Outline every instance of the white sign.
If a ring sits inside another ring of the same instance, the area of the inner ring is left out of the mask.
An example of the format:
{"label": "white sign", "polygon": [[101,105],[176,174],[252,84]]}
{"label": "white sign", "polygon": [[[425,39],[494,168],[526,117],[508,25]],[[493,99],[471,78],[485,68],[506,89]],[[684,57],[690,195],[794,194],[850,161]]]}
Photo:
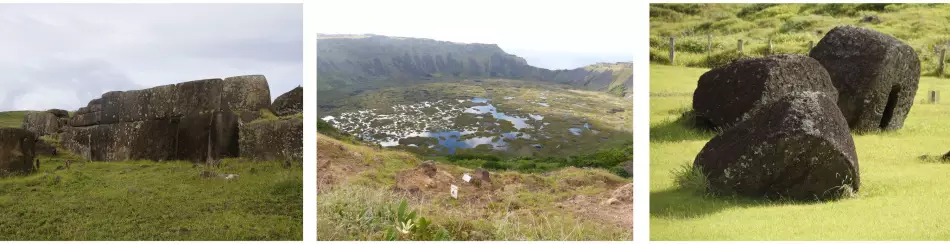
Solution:
{"label": "white sign", "polygon": [[458,188],[455,184],[451,185],[451,196],[456,199],[458,198]]}
{"label": "white sign", "polygon": [[471,182],[469,181],[473,178],[467,173],[465,173],[462,178],[465,182]]}

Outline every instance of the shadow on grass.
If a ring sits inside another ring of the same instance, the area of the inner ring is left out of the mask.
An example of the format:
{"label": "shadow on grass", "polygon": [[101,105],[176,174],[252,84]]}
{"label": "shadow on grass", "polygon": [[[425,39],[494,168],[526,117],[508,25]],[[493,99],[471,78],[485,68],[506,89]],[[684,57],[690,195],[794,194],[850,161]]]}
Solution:
{"label": "shadow on grass", "polygon": [[680,113],[679,117],[674,120],[668,120],[655,124],[651,125],[650,132],[650,139],[651,143],[658,142],[675,142],[691,140],[708,140],[715,136],[716,132],[711,130],[703,129],[697,127],[691,110],[683,109],[670,111],[673,113]]}
{"label": "shadow on grass", "polygon": [[707,185],[706,180],[700,170],[687,164],[678,170],[674,170],[674,174],[676,185],[672,188],[657,192],[651,192],[650,201],[650,208],[651,216],[670,218],[687,219],[701,217],[712,214],[731,208],[738,208],[761,207],[788,205],[807,205],[825,203],[821,201],[808,201],[785,199],[756,198],[729,194],[724,195],[710,194],[706,191]]}

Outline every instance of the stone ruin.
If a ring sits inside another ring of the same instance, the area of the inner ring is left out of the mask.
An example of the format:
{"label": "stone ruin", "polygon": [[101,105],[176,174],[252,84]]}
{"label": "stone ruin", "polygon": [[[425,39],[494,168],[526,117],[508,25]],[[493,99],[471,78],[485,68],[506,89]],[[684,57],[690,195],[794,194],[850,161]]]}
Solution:
{"label": "stone ruin", "polygon": [[774,55],[761,58],[744,58],[733,62],[728,65],[710,70],[701,76],[693,96],[693,107],[697,126],[707,128],[725,129],[749,117],[752,113],[770,103],[777,101],[792,92],[801,91],[812,91],[821,92],[837,100],[837,92],[831,82],[829,75],[816,60],[802,55]]}
{"label": "stone ruin", "polygon": [[274,114],[278,116],[283,116],[295,114],[303,112],[303,91],[302,87],[298,87],[278,97],[274,100],[273,107]]}
{"label": "stone ruin", "polygon": [[706,176],[709,189],[714,192],[721,193],[803,200],[835,199],[859,189],[858,162],[854,144],[845,120],[837,106],[834,97],[825,93],[810,91],[792,93],[765,107],[758,113],[728,129],[708,142],[697,156],[693,164]]}
{"label": "stone ruin", "polygon": [[[151,160],[155,161],[182,160],[201,163],[229,157],[243,157],[257,159],[293,161],[302,161],[302,118],[298,117],[261,119],[263,110],[271,110],[270,91],[266,78],[260,74],[219,79],[199,80],[138,90],[108,92],[76,111],[72,117],[60,124],[58,129],[50,129],[49,123],[36,123],[31,121],[52,121],[47,114],[62,115],[60,111],[42,112],[24,119],[24,127],[41,135],[48,135],[58,140],[62,148],[91,161]],[[259,149],[253,146],[266,140],[268,146]],[[299,105],[288,102],[289,106],[302,107],[302,98]],[[255,135],[254,139],[240,137],[243,135]],[[248,148],[243,154],[241,148]]]}
{"label": "stone ruin", "polygon": [[845,25],[836,27],[827,33],[810,52],[810,56],[820,62],[830,75],[831,79],[839,94],[837,104],[847,120],[851,130],[859,131],[888,130],[900,129],[914,102],[920,76],[920,62],[913,48],[891,36],[866,28]]}
{"label": "stone ruin", "polygon": [[728,66],[711,70],[700,78],[693,102],[697,124],[726,129],[707,143],[694,161],[694,166],[705,174],[710,192],[809,200],[835,199],[857,192],[860,185],[859,168],[851,131],[894,130],[901,128],[914,100],[920,74],[920,63],[914,49],[893,37],[869,29],[851,26],[838,26],[827,33],[808,56],[787,55],[737,60]]}

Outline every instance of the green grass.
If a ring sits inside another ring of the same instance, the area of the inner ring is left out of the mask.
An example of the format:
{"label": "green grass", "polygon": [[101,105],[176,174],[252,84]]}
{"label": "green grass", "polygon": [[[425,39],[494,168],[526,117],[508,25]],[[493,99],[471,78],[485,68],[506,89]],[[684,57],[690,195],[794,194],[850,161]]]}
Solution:
{"label": "green grass", "polygon": [[6,112],[0,112],[0,128],[8,127],[15,128],[21,128],[23,120],[25,116],[30,111],[8,111]]}
{"label": "green grass", "polygon": [[[399,172],[417,167],[424,160],[410,153],[351,144],[318,134],[318,144],[321,155],[318,160],[328,160],[330,165],[348,165],[363,170],[331,171],[319,171],[318,175],[333,172],[333,176],[348,175],[348,179],[330,185],[318,183],[317,220],[317,235],[319,240],[388,240],[388,230],[395,226],[393,212],[386,210],[404,201],[408,201],[408,209],[431,222],[429,235],[414,235],[400,236],[397,240],[462,240],[466,241],[489,240],[632,240],[632,230],[602,221],[597,221],[556,206],[572,197],[580,195],[594,197],[612,191],[614,186],[628,184],[630,178],[622,178],[602,169],[587,169],[567,168],[545,174],[526,174],[515,171],[494,171],[491,177],[497,190],[492,194],[483,194],[479,199],[465,198],[466,194],[479,195],[471,189],[460,191],[460,199],[453,199],[446,194],[428,193],[416,195],[394,190]],[[439,170],[446,170],[453,176],[473,170],[451,165],[441,165]],[[493,159],[490,157],[472,157],[465,160]],[[443,229],[447,232],[445,236],[434,235]]]}
{"label": "green grass", "polygon": [[[651,4],[650,57],[652,63],[669,64],[669,37],[676,37],[676,65],[695,67],[712,67],[725,64],[738,56],[737,40],[744,40],[744,55],[749,56],[762,56],[767,54],[767,40],[772,39],[775,53],[787,53],[808,54],[809,40],[817,44],[827,31],[838,25],[850,24],[874,29],[895,36],[915,49],[921,61],[922,74],[934,76],[939,56],[938,46],[944,49],[950,40],[950,25],[945,24],[950,18],[950,4]],[[862,23],[861,18],[874,14],[882,19],[882,23]],[[707,34],[712,36],[713,54],[707,54]]]}
{"label": "green grass", "polygon": [[698,193],[694,187],[681,187],[677,182],[696,182],[682,169],[686,165],[691,165],[696,155],[714,134],[690,129],[680,115],[691,107],[692,93],[699,77],[706,69],[651,65],[650,212],[651,240],[950,240],[950,228],[946,228],[946,223],[950,222],[950,188],[950,164],[918,159],[923,155],[938,156],[950,150],[950,100],[939,104],[922,104],[927,91],[936,90],[950,95],[950,80],[925,77],[921,79],[915,103],[902,129],[894,132],[854,135],[861,172],[861,190],[853,197],[841,201],[806,203],[774,202],[738,197],[716,197]]}
{"label": "green grass", "polygon": [[[211,168],[186,162],[153,162],[149,161],[77,163],[75,156],[57,157],[53,158],[42,156],[40,171],[30,175],[0,179],[0,239],[5,240],[302,240],[302,169],[299,165],[288,169],[283,167],[280,162],[249,162],[239,159],[224,160],[217,168]],[[211,179],[200,178],[199,173],[204,170],[240,175],[237,180]],[[68,157],[74,162],[69,170],[57,170]]]}

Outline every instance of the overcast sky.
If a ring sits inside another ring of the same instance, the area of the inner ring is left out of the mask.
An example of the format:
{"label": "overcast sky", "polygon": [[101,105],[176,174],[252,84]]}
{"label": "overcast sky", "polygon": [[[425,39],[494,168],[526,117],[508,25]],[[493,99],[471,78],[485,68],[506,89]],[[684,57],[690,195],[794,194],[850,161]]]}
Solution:
{"label": "overcast sky", "polygon": [[0,4],[0,111],[13,110],[43,110],[51,108],[74,110],[107,91],[140,89],[193,80],[253,74],[264,74],[270,85],[272,99],[302,83],[302,6],[298,4]]}
{"label": "overcast sky", "polygon": [[632,9],[619,4],[628,0],[551,1],[535,0],[531,1],[491,0],[465,1],[425,0],[352,0],[348,1],[318,1],[316,20],[318,33],[333,34],[375,34],[391,36],[416,37],[467,43],[495,43],[507,52],[526,58],[529,64],[550,69],[560,69],[575,68],[598,62],[632,61],[633,51]]}

